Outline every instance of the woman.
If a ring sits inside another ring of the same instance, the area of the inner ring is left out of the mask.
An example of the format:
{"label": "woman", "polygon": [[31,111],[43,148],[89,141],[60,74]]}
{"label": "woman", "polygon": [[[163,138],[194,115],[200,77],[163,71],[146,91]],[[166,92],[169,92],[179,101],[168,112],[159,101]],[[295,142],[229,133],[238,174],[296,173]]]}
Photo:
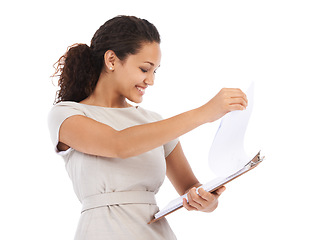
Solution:
{"label": "woman", "polygon": [[102,239],[176,239],[166,220],[162,219],[152,224],[147,224],[158,210],[154,197],[162,183],[166,174],[180,195],[188,192],[188,203],[185,198],[182,203],[186,209],[210,212],[217,207],[219,195],[224,191],[224,187],[211,194],[201,189],[196,194],[196,187],[201,185],[194,175],[183,153],[178,137],[205,123],[217,120],[229,111],[246,109],[247,101],[245,94],[240,89],[222,89],[216,96],[203,106],[164,120],[158,114],[127,103],[126,98],[136,104],[141,103],[147,87],[154,85],[154,75],[160,64],[161,57],[159,33],[155,27],[146,20],[128,16],[117,16],[100,27],[92,38],[90,47],[84,44],[73,45],[59,60],[55,75],[59,76],[59,87],[56,102],[49,115],[49,126],[52,140],[58,153],[62,155],[65,161],[67,170],[72,181],[76,195],[82,203],[82,212],[75,239],[87,239],[91,240]]}

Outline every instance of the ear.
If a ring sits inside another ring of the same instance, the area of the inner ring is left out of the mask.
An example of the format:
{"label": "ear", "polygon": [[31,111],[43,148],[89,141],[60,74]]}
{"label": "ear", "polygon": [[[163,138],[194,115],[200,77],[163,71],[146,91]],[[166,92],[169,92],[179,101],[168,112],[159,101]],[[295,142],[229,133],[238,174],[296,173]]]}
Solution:
{"label": "ear", "polygon": [[111,71],[113,71],[115,67],[115,64],[118,58],[117,57],[114,51],[110,50],[109,50],[105,52],[104,57],[104,61],[106,70],[109,69]]}

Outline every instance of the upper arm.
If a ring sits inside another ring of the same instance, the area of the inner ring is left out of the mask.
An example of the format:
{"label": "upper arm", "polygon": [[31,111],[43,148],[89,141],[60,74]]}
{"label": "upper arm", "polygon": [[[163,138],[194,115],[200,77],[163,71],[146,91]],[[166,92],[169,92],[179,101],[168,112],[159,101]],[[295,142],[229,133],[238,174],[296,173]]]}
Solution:
{"label": "upper arm", "polygon": [[118,157],[117,143],[118,143],[116,139],[118,131],[107,125],[94,120],[85,116],[79,115],[74,115],[64,120],[61,125],[59,131],[59,141],[57,145],[64,149],[60,149],[58,150],[63,150],[68,146],[81,152],[94,155],[110,157]]}
{"label": "upper arm", "polygon": [[174,150],[170,153],[166,159],[167,170],[166,172],[167,176],[177,191],[180,195],[184,194],[187,189],[188,189],[199,182],[195,176],[185,156],[181,146],[179,142]]}

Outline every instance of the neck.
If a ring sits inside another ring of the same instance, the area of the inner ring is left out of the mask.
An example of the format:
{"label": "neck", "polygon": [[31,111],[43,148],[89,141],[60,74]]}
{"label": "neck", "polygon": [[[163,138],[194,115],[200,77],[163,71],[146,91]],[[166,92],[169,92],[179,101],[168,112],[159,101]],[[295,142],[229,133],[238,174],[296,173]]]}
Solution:
{"label": "neck", "polygon": [[127,103],[126,98],[118,93],[115,89],[114,81],[111,81],[110,75],[103,72],[102,72],[100,76],[96,86],[94,90],[90,96],[82,101],[80,102],[85,104],[99,106],[113,108],[123,108],[130,107],[131,105]]}

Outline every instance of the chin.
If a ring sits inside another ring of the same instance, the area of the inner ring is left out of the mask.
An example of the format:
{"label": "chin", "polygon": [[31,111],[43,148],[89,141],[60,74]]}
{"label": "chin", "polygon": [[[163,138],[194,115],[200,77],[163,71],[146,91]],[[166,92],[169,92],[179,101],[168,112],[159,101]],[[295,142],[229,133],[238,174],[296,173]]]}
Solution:
{"label": "chin", "polygon": [[134,103],[139,104],[143,101],[143,98],[141,97],[139,98],[127,98],[128,100]]}

